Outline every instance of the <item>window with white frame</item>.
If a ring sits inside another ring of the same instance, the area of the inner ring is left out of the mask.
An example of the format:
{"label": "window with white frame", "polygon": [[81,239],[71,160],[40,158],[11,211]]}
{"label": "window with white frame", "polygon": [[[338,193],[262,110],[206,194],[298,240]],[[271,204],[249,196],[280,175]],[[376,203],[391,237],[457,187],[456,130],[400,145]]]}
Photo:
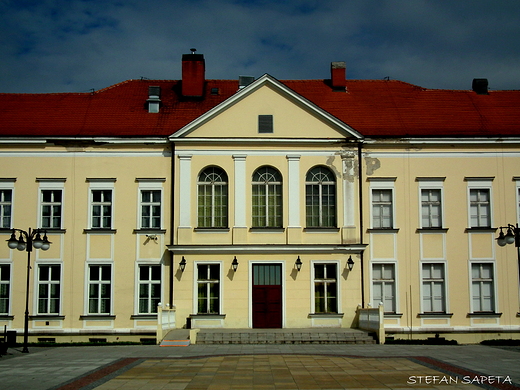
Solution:
{"label": "window with white frame", "polygon": [[490,193],[490,188],[473,188],[469,190],[470,206],[470,227],[483,227],[487,228],[491,227]]}
{"label": "window with white frame", "polygon": [[445,290],[446,286],[445,281],[445,268],[443,263],[424,263],[422,266],[422,305],[423,303],[422,311],[425,313],[442,313],[446,312],[446,297]]}
{"label": "window with white frame", "polygon": [[224,228],[228,227],[228,180],[226,172],[218,167],[213,166],[205,169],[200,173],[198,181],[198,228]]}
{"label": "window with white frame", "polygon": [[338,278],[337,263],[314,263],[314,301],[315,313],[337,313],[338,309],[338,283],[337,276]]}
{"label": "window with white frame", "polygon": [[265,166],[256,170],[253,175],[252,182],[252,227],[270,227],[277,228],[282,227],[282,177],[279,171],[271,167]]}
{"label": "window with white frame", "polygon": [[112,273],[112,269],[111,265],[103,264],[104,265],[90,264],[88,271],[88,314],[110,314],[111,310],[111,293]]}
{"label": "window with white frame", "polygon": [[393,228],[393,189],[372,189],[372,228],[377,229]]}
{"label": "window with white frame", "polygon": [[434,228],[442,228],[443,224],[442,211],[442,190],[439,188],[421,188],[421,226],[423,229]]}
{"label": "window with white frame", "polygon": [[112,214],[113,210],[112,203],[112,197],[113,193],[112,189],[91,189],[91,227],[95,229],[100,228],[110,229],[112,226]]}
{"label": "window with white frame", "polygon": [[396,291],[395,268],[395,264],[391,263],[374,263],[372,266],[372,303],[375,308],[382,302],[384,306],[384,312],[389,313],[396,313]]}
{"label": "window with white frame", "polygon": [[161,300],[161,265],[139,265],[139,299],[138,310],[139,314],[150,314],[157,313],[157,306]]}
{"label": "window with white frame", "polygon": [[197,264],[197,314],[219,314],[220,310],[220,264],[216,263],[211,264]]}
{"label": "window with white frame", "polygon": [[60,313],[60,295],[61,265],[48,265],[40,264],[38,267],[38,314],[44,314],[55,315]]}
{"label": "window with white frame", "polygon": [[472,312],[495,312],[494,280],[493,263],[473,263],[471,264]]}
{"label": "window with white frame", "polygon": [[0,189],[0,228],[11,228],[12,215],[12,211],[13,191],[12,189]]}
{"label": "window with white frame", "polygon": [[161,200],[162,194],[161,190],[141,189],[140,193],[141,197],[141,229],[161,229],[161,217],[162,213],[161,208]]}
{"label": "window with white frame", "polygon": [[336,227],[336,182],[334,174],[327,167],[318,166],[309,170],[306,176],[306,224],[308,228],[317,227]]}
{"label": "window with white frame", "polygon": [[4,314],[4,315],[9,313],[10,286],[10,278],[11,268],[10,264],[0,264],[0,314]]}
{"label": "window with white frame", "polygon": [[41,189],[41,227],[50,229],[54,228],[57,229],[61,228],[62,224],[62,195],[63,193],[61,189]]}

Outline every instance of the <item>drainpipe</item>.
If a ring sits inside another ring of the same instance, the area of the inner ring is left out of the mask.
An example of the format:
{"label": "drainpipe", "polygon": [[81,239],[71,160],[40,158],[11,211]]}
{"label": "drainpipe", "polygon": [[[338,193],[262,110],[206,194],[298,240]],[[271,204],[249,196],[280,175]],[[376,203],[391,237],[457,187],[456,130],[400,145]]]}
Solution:
{"label": "drainpipe", "polygon": [[[362,149],[363,145],[361,141],[358,144],[358,186],[359,208],[359,220],[360,242],[363,246],[364,241],[363,236],[364,238],[363,211],[363,174],[362,153]],[[360,252],[361,272],[361,290],[362,308],[366,307],[365,306],[364,276],[364,251]]]}
{"label": "drainpipe", "polygon": [[[170,245],[174,245],[174,233],[175,235],[174,226],[175,226],[174,219],[175,191],[175,146],[174,142],[170,142],[171,148],[171,174],[170,181],[171,179],[170,190]],[[173,307],[173,293],[174,271],[174,255],[172,251],[169,251],[170,261],[170,269],[169,292],[169,296],[170,308]]]}

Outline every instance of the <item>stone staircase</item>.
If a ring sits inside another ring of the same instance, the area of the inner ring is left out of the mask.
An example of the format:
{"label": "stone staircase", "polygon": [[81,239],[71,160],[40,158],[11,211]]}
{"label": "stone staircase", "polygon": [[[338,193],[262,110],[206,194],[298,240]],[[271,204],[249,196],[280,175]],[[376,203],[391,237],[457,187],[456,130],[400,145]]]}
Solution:
{"label": "stone staircase", "polygon": [[376,340],[367,332],[356,329],[332,328],[279,329],[221,329],[200,329],[196,337],[196,344],[375,344]]}

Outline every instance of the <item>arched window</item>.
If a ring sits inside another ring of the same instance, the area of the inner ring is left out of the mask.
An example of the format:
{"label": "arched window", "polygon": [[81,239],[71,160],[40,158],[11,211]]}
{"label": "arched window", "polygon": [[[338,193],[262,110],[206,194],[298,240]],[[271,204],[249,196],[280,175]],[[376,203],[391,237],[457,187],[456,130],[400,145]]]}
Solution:
{"label": "arched window", "polygon": [[252,182],[252,227],[282,227],[282,178],[280,172],[271,167],[265,166],[256,170],[253,175]]}
{"label": "arched window", "polygon": [[334,174],[327,167],[317,166],[308,171],[306,178],[306,223],[307,227],[336,227],[336,183]]}
{"label": "arched window", "polygon": [[228,227],[228,182],[226,172],[218,167],[209,167],[200,172],[198,183],[198,227],[205,228],[223,228]]}

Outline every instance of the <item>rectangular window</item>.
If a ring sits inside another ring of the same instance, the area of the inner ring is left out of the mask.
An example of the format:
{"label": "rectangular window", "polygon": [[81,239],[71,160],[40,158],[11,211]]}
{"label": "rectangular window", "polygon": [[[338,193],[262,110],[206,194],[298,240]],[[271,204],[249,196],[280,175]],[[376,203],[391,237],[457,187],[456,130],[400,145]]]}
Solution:
{"label": "rectangular window", "polygon": [[139,314],[148,314],[157,313],[157,306],[161,299],[161,265],[139,265]]}
{"label": "rectangular window", "polygon": [[54,228],[58,229],[61,228],[62,212],[62,190],[41,190],[41,228]]}
{"label": "rectangular window", "polygon": [[273,133],[273,116],[271,115],[258,115],[258,132],[261,133]]}
{"label": "rectangular window", "polygon": [[442,197],[441,189],[421,189],[421,206],[422,228],[442,228],[442,212],[441,195]]}
{"label": "rectangular window", "polygon": [[220,308],[220,264],[197,264],[197,278],[198,300],[198,305],[197,314],[219,314]]}
{"label": "rectangular window", "polygon": [[490,199],[490,189],[484,188],[475,188],[470,190],[469,194],[470,200],[470,227],[483,227],[487,228],[491,227]]}
{"label": "rectangular window", "polygon": [[493,263],[473,263],[471,266],[472,288],[472,302],[473,306],[472,308],[473,312],[495,312],[494,284],[493,271]]}
{"label": "rectangular window", "polygon": [[60,289],[61,269],[60,265],[39,265],[38,270],[38,314],[59,314],[60,310]]}
{"label": "rectangular window", "polygon": [[10,264],[0,264],[0,314],[8,314],[9,312],[10,285]]}
{"label": "rectangular window", "polygon": [[395,264],[373,264],[372,269],[372,279],[373,297],[372,302],[374,307],[376,307],[382,302],[384,306],[384,311],[388,313],[396,313],[396,299],[395,292],[396,294],[395,268]]}
{"label": "rectangular window", "polygon": [[393,195],[391,189],[372,189],[372,216],[373,228],[393,228]]}
{"label": "rectangular window", "polygon": [[337,264],[333,263],[327,264],[314,264],[314,289],[315,309],[315,313],[337,313],[338,309],[338,301],[337,294],[338,290],[337,277]]}
{"label": "rectangular window", "polygon": [[0,189],[0,228],[11,228],[12,208],[12,189]]}
{"label": "rectangular window", "polygon": [[141,190],[141,229],[161,229],[161,190]]}
{"label": "rectangular window", "polygon": [[444,264],[434,263],[422,264],[422,287],[423,289],[422,294],[423,312],[427,313],[430,312],[446,312],[445,285]]}
{"label": "rectangular window", "polygon": [[92,190],[91,219],[92,228],[112,228],[112,190],[108,189],[102,190]]}
{"label": "rectangular window", "polygon": [[110,314],[111,310],[111,265],[89,265],[88,298],[88,314]]}

